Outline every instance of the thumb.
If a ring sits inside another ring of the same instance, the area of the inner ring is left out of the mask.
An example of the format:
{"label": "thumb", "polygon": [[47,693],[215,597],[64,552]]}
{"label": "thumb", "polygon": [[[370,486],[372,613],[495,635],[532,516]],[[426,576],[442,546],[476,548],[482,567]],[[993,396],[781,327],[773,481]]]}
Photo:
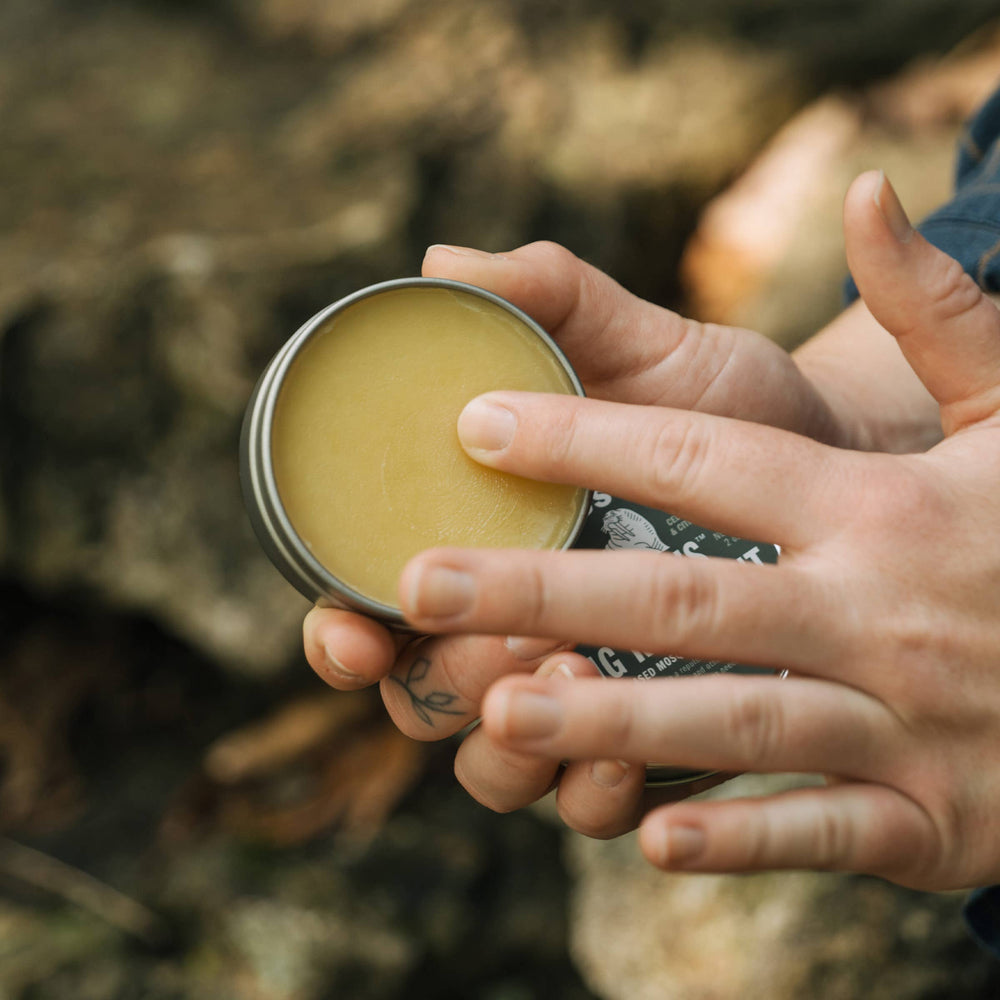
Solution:
{"label": "thumb", "polygon": [[862,297],[875,319],[896,339],[909,364],[940,406],[946,435],[1000,412],[1000,312],[958,262],[931,244],[912,227],[894,189],[881,171],[872,171],[857,178],[847,194],[844,212],[845,239],[849,266]]}
{"label": "thumb", "polygon": [[676,407],[694,406],[728,358],[727,340],[719,337],[704,345],[696,357],[698,378],[672,381],[660,366],[688,341],[687,351],[694,351],[701,340],[699,325],[633,295],[610,277],[557,244],[538,241],[501,254],[486,253],[471,248],[436,245],[428,248],[421,270],[425,276],[447,278],[474,284],[496,293],[527,313],[551,334],[565,352],[590,395],[638,403],[668,402]]}
{"label": "thumb", "polygon": [[[428,248],[421,268],[424,276],[454,279],[476,285],[502,296],[533,318],[557,340],[590,392],[601,395],[600,384],[620,377],[622,370],[644,371],[653,367],[684,335],[686,327],[680,317],[638,299],[606,275],[555,243],[537,242],[500,254],[488,253],[471,248],[437,245]],[[661,331],[663,339],[629,337],[631,329],[655,327]]]}

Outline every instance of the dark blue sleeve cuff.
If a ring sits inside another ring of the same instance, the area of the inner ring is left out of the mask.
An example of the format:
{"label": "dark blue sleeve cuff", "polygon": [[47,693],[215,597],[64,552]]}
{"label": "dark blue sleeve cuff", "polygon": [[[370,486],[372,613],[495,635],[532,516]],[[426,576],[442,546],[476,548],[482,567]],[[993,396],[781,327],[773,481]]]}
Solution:
{"label": "dark blue sleeve cuff", "polygon": [[987,888],[979,889],[971,893],[965,905],[964,914],[967,924],[980,944],[995,957],[1000,958],[1000,885]]}

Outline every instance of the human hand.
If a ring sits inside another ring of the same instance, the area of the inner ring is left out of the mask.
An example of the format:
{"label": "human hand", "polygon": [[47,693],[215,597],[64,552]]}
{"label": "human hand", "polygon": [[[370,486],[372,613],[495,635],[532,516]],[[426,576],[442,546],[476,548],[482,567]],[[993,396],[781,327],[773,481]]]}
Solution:
{"label": "human hand", "polygon": [[[427,251],[424,274],[472,282],[500,294],[536,318],[560,342],[593,397],[650,405],[671,405],[761,421],[844,444],[851,433],[782,349],[750,331],[700,325],[635,298],[606,276],[553,244],[534,244],[501,256],[441,246]],[[439,739],[453,734],[479,715],[480,698],[495,679],[509,672],[533,672],[556,643],[543,640],[465,636],[406,641],[361,616],[334,609],[315,609],[305,618],[304,644],[308,661],[325,681],[345,691],[380,681],[386,706],[401,730],[419,739]],[[648,802],[642,774],[635,770],[626,776],[615,761],[570,766],[561,776],[559,802],[566,820],[577,828],[610,835],[632,827]],[[505,810],[521,807],[544,794],[556,778],[558,768],[548,759],[512,754],[478,728],[465,739],[456,758],[456,772],[470,793],[494,809]],[[597,673],[586,661],[578,660],[572,668],[578,673]]]}
{"label": "human hand", "polygon": [[[810,868],[868,872],[920,889],[958,888],[1000,880],[997,818],[1000,813],[1000,548],[1000,313],[956,264],[913,232],[889,184],[869,173],[853,185],[846,206],[849,260],[863,296],[939,406],[945,440],[922,455],[867,454],[828,447],[788,431],[703,414],[572,398],[508,393],[489,394],[467,406],[458,424],[465,448],[483,464],[539,479],[576,483],[674,512],[722,531],[781,543],[782,559],[776,568],[716,560],[671,559],[644,552],[509,552],[436,549],[413,559],[400,580],[403,609],[414,625],[428,632],[571,635],[583,642],[786,668],[790,678],[722,675],[643,682],[506,678],[493,685],[483,704],[483,730],[500,750],[561,760],[665,761],[694,769],[817,772],[831,776],[830,785],[755,799],[680,803],[648,813],[639,830],[643,852],[658,867],[696,871]],[[545,663],[550,672],[577,659],[563,652]]]}

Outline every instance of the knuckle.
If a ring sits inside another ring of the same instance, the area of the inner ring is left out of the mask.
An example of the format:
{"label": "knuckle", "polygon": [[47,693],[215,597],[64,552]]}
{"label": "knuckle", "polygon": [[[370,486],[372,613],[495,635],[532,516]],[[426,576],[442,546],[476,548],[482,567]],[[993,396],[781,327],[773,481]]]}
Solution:
{"label": "knuckle", "polygon": [[544,429],[544,442],[548,448],[548,463],[554,471],[563,470],[572,465],[577,454],[580,434],[580,424],[581,416],[579,408],[571,402],[569,406],[557,407],[555,415]]}
{"label": "knuckle", "polygon": [[[628,757],[636,731],[636,722],[634,704],[630,697],[633,691],[625,691],[625,697],[608,698],[602,709],[600,724],[600,733],[601,743],[607,747],[615,747],[621,756]],[[622,690],[616,686],[616,690]]]}
{"label": "knuckle", "polygon": [[422,741],[438,741],[454,734],[473,718],[481,691],[477,689],[476,662],[444,640],[437,642],[431,640],[411,647],[411,651],[399,659],[393,671],[380,681],[380,690],[385,707],[395,725],[405,736]]}
{"label": "knuckle", "polygon": [[910,853],[913,860],[913,867],[921,874],[925,881],[930,881],[943,871],[958,872],[967,867],[969,860],[975,854],[969,850],[970,840],[967,832],[971,825],[969,821],[976,811],[964,794],[955,791],[955,782],[948,776],[943,779],[938,795],[929,797],[929,804],[923,807],[923,827],[915,825]]}
{"label": "knuckle", "polygon": [[730,697],[725,725],[725,735],[730,746],[746,766],[763,767],[775,759],[785,740],[785,721],[780,702],[753,688],[736,690]]}
{"label": "knuckle", "polygon": [[578,833],[595,840],[609,840],[622,835],[635,825],[634,819],[618,811],[609,811],[606,806],[576,802],[568,796],[557,795],[557,810],[560,818],[566,826]]}
{"label": "knuckle", "polygon": [[939,321],[949,321],[959,318],[977,307],[983,298],[983,292],[973,279],[965,271],[958,261],[949,258],[935,273],[925,287],[931,310]]}
{"label": "knuckle", "polygon": [[612,840],[627,831],[618,824],[609,820],[595,821],[588,818],[579,818],[563,816],[560,812],[560,817],[566,826],[575,832],[594,840]]}
{"label": "knuckle", "polygon": [[576,260],[575,256],[564,246],[552,240],[538,240],[526,245],[524,249],[531,249],[548,254],[564,262],[572,260]]}
{"label": "knuckle", "polygon": [[[883,642],[887,645],[889,654],[884,658],[892,666],[894,674],[909,685],[924,678],[928,667],[934,668],[941,661],[948,662],[952,657],[948,656],[952,644],[949,638],[947,622],[942,621],[922,604],[897,608],[896,613],[884,619],[883,632]],[[935,696],[940,697],[937,684],[932,689]],[[901,703],[906,704],[909,698]]]}
{"label": "knuckle", "polygon": [[513,812],[527,804],[522,802],[513,802],[489,785],[475,780],[461,774],[456,770],[456,776],[459,782],[468,794],[476,801],[494,813],[503,814]]}
{"label": "knuckle", "polygon": [[472,775],[461,772],[457,766],[455,772],[458,781],[470,796],[485,807],[498,814],[505,814],[517,811],[530,805],[543,796],[548,789],[548,783],[538,789],[530,781],[526,781],[522,787],[515,787],[503,782],[498,783],[481,776]]}
{"label": "knuckle", "polygon": [[962,835],[960,827],[949,831],[948,820],[937,815],[934,807],[929,808],[911,797],[907,808],[893,818],[891,832],[879,849],[871,871],[901,884],[932,891],[954,888],[954,874],[963,870],[965,860],[970,856],[968,838]]}
{"label": "knuckle", "polygon": [[722,613],[718,581],[709,574],[701,572],[698,561],[677,558],[663,561],[659,572],[652,574],[646,583],[646,589],[639,599],[647,601],[649,608],[648,621],[658,624],[658,646],[674,646],[683,652],[702,635],[714,633]]}
{"label": "knuckle", "polygon": [[747,870],[758,870],[768,868],[773,864],[772,860],[774,844],[773,832],[768,811],[746,810],[741,826],[742,866]]}
{"label": "knuckle", "polygon": [[877,539],[879,531],[893,530],[890,537],[895,538],[901,529],[916,532],[921,531],[930,525],[942,525],[950,518],[951,512],[943,497],[933,486],[919,465],[905,460],[888,462],[878,456],[862,469],[859,486],[860,507],[855,510],[853,519],[862,521]]}
{"label": "knuckle", "polygon": [[590,269],[574,254],[567,248],[553,241],[544,240],[531,243],[520,249],[527,252],[527,258],[540,266],[532,269],[533,273],[528,279],[539,295],[544,297],[553,309],[548,325],[549,331],[558,339],[564,328],[571,324],[586,306],[589,290]]}
{"label": "knuckle", "polygon": [[[543,240],[536,244],[543,252],[549,256],[556,270],[583,280],[588,269],[583,266],[583,261],[567,247],[560,243],[552,240]],[[574,308],[579,305],[581,298],[578,290],[572,304]]]}
{"label": "knuckle", "polygon": [[711,440],[707,430],[684,415],[664,420],[649,437],[644,447],[646,453],[643,457],[645,467],[649,470],[651,485],[656,494],[682,500],[695,494],[710,450]]}
{"label": "knuckle", "polygon": [[542,567],[533,562],[529,562],[518,587],[520,594],[520,612],[516,617],[516,622],[512,622],[518,632],[527,635],[544,635],[545,624],[548,618],[551,605],[551,596],[548,578]]}
{"label": "knuckle", "polygon": [[434,650],[440,676],[438,683],[446,692],[454,695],[458,700],[459,705],[474,706],[482,695],[484,684],[476,668],[477,664],[471,660],[464,646],[457,646],[442,640]]}
{"label": "knuckle", "polygon": [[855,856],[855,832],[850,817],[837,810],[823,809],[819,814],[812,832],[813,841],[812,848],[814,852],[816,867],[827,870],[838,870],[849,867]]}

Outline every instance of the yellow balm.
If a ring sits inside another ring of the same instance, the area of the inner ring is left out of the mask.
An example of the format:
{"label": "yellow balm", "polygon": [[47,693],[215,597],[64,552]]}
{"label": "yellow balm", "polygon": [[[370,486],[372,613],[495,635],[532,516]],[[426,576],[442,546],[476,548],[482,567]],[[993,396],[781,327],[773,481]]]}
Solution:
{"label": "yellow balm", "polygon": [[410,282],[356,299],[323,320],[296,352],[278,387],[271,426],[270,447],[277,496],[296,536],[327,572],[356,593],[394,609],[397,605],[397,581],[405,563],[418,552],[437,545],[484,547],[561,548],[570,543],[584,512],[586,493],[574,487],[530,481],[482,467],[464,453],[457,438],[456,421],[466,402],[486,391],[502,389],[576,394],[579,390],[566,364],[544,337],[502,302],[449,282]]}

